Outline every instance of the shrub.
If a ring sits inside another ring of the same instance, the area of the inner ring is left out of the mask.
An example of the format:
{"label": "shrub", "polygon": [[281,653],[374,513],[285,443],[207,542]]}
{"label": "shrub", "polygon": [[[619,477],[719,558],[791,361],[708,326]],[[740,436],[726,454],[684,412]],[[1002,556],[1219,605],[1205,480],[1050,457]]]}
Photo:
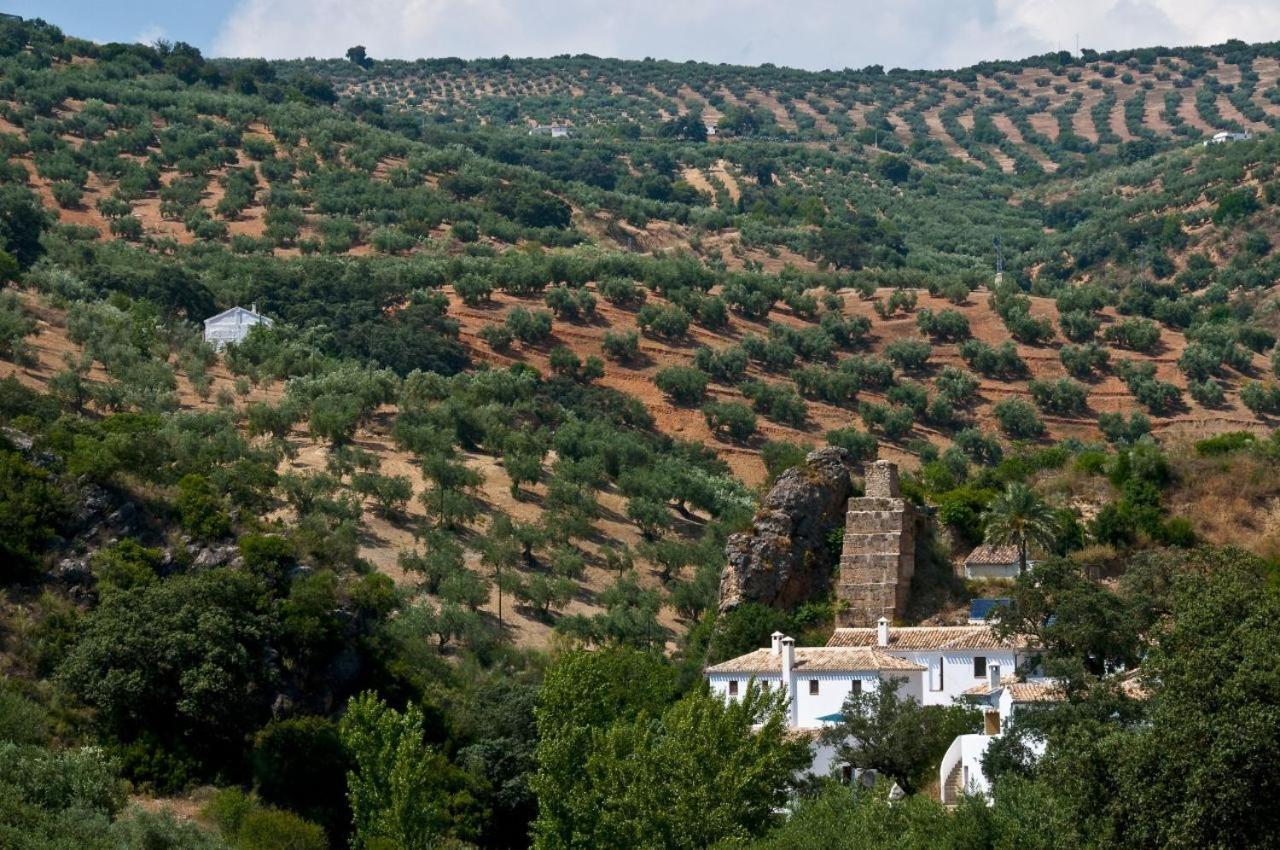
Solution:
{"label": "shrub", "polygon": [[713,402],[703,406],[702,410],[707,425],[717,437],[727,434],[732,440],[743,442],[752,436],[757,430],[757,422],[754,413],[744,404],[737,402]]}
{"label": "shrub", "polygon": [[694,365],[711,376],[714,380],[735,385],[745,375],[749,360],[747,353],[742,347],[734,345],[717,350],[702,346],[695,352]]}
{"label": "shrub", "polygon": [[1080,416],[1085,411],[1087,392],[1084,386],[1068,378],[1064,378],[1053,381],[1039,380],[1030,382],[1029,387],[1034,402],[1043,412],[1069,416]]}
{"label": "shrub", "polygon": [[749,381],[742,385],[741,390],[745,396],[751,400],[756,411],[777,422],[798,427],[802,426],[807,418],[807,406],[791,387],[778,384],[771,384],[759,381]]}
{"label": "shrub", "polygon": [[636,322],[643,333],[663,338],[677,339],[686,337],[691,319],[683,308],[673,305],[662,306],[647,304],[637,312]]}
{"label": "shrub", "polygon": [[1002,430],[1012,439],[1032,439],[1041,436],[1045,431],[1043,423],[1032,406],[1021,399],[1009,398],[996,404],[992,410]]}
{"label": "shrub", "polygon": [[1202,381],[1189,381],[1188,386],[1189,393],[1196,402],[1202,406],[1213,408],[1222,406],[1225,401],[1225,393],[1220,383],[1212,378]]}
{"label": "shrub", "polygon": [[602,350],[609,359],[621,362],[629,362],[635,359],[639,353],[639,337],[637,332],[628,330],[619,332],[609,331],[605,333],[602,343]]}
{"label": "shrub", "polygon": [[531,311],[523,307],[516,306],[508,314],[504,322],[513,337],[525,345],[533,345],[543,342],[551,336],[552,326],[552,317],[550,313],[540,310]]}
{"label": "shrub", "polygon": [[1101,323],[1098,317],[1082,310],[1065,311],[1059,315],[1059,325],[1064,336],[1070,341],[1080,343],[1087,342],[1093,339]]}
{"label": "shrub", "polygon": [[660,370],[655,376],[655,383],[659,389],[672,398],[677,404],[690,405],[700,402],[704,398],[708,376],[698,368],[684,366],[671,366]]}
{"label": "shrub", "polygon": [[1195,443],[1195,451],[1202,456],[1220,456],[1234,453],[1243,449],[1253,447],[1257,442],[1257,436],[1250,432],[1238,431],[1218,434]]}
{"label": "shrub", "polygon": [[1258,381],[1249,381],[1244,384],[1240,391],[1240,397],[1243,404],[1256,415],[1261,416],[1275,415],[1280,412],[1280,387],[1273,383],[1264,384]]}
{"label": "shrub", "polygon": [[1094,342],[1084,344],[1068,344],[1063,346],[1059,353],[1060,359],[1068,373],[1074,377],[1082,379],[1087,379],[1106,368],[1109,361],[1109,353]]}
{"label": "shrub", "polygon": [[917,326],[921,332],[936,340],[947,341],[959,341],[970,337],[970,325],[968,319],[959,311],[951,309],[944,309],[936,313],[927,308],[919,311],[916,317]]}
{"label": "shrub", "polygon": [[923,370],[927,364],[932,351],[931,345],[922,340],[902,339],[889,343],[884,350],[885,357],[905,372],[917,372]]}
{"label": "shrub", "polygon": [[1129,445],[1135,443],[1143,436],[1150,433],[1150,420],[1140,412],[1134,412],[1127,418],[1121,413],[1106,412],[1099,415],[1098,420],[1099,428],[1108,442],[1117,445]]}
{"label": "shrub", "polygon": [[1145,353],[1153,353],[1160,343],[1160,331],[1158,325],[1147,319],[1134,317],[1122,320],[1108,327],[1104,332],[1104,338],[1120,347]]}
{"label": "shrub", "polygon": [[1013,378],[1025,376],[1029,372],[1025,363],[1021,358],[1013,341],[1006,341],[996,348],[978,340],[967,340],[960,345],[960,355],[976,372],[989,377]]}
{"label": "shrub", "polygon": [[505,351],[510,348],[513,341],[513,334],[506,325],[488,324],[479,329],[478,336],[495,351]]}
{"label": "shrub", "polygon": [[965,407],[973,402],[979,388],[979,381],[971,374],[955,367],[948,366],[943,368],[941,372],[935,380],[935,386],[939,393],[953,405],[959,407]]}
{"label": "shrub", "polygon": [[824,437],[829,445],[842,448],[849,452],[853,459],[857,461],[874,460],[878,453],[878,442],[874,435],[851,427],[829,430]]}

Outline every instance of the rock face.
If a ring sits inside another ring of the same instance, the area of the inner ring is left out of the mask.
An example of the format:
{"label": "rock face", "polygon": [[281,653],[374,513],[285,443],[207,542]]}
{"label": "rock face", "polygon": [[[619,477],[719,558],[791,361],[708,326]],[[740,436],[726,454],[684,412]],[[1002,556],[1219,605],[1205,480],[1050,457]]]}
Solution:
{"label": "rock face", "polygon": [[726,545],[727,565],[721,581],[720,611],[728,611],[750,601],[786,610],[830,591],[834,562],[828,541],[829,534],[845,522],[846,504],[853,491],[850,475],[853,464],[846,450],[830,446],[810,453],[803,466],[784,471],[763,501],[750,531],[731,535]]}

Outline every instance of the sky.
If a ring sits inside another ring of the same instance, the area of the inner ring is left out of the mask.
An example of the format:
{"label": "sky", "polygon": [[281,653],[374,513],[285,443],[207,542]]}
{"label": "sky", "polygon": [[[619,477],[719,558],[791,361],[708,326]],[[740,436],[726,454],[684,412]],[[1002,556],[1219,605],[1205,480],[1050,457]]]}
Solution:
{"label": "sky", "polygon": [[1158,45],[1215,44],[1235,37],[1250,42],[1280,40],[1279,0],[879,0],[413,0],[0,0],[0,10],[48,20],[72,35],[100,41],[187,41],[211,56],[283,58],[342,56],[350,45],[364,44],[372,58],[549,56],[566,53],[635,59],[647,57],[756,65],[766,63],[816,70],[878,65],[916,69],[955,68],[990,59],[1012,59],[1079,46],[1101,50]]}

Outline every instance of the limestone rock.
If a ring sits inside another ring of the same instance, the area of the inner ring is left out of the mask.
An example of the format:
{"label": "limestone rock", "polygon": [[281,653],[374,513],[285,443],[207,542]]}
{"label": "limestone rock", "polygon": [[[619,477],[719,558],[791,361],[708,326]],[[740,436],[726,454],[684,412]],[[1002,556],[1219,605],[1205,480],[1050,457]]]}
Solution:
{"label": "limestone rock", "polygon": [[804,465],[784,472],[764,499],[749,531],[731,535],[726,544],[727,563],[720,587],[720,611],[728,611],[750,601],[785,610],[823,595],[830,590],[835,559],[828,544],[829,534],[844,523],[847,502],[853,491],[850,475],[853,463],[845,449],[829,447],[809,453]]}

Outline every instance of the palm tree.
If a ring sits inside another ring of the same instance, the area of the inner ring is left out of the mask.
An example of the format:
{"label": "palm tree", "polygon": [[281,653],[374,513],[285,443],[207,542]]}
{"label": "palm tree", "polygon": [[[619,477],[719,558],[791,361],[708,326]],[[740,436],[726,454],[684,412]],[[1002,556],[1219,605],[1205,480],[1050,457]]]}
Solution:
{"label": "palm tree", "polygon": [[1035,545],[1046,550],[1054,543],[1058,528],[1058,523],[1053,511],[1030,487],[1020,483],[1009,484],[1005,492],[994,499],[982,516],[985,526],[985,541],[991,545],[1014,545],[1018,547],[1020,573],[1026,570],[1028,545]]}

